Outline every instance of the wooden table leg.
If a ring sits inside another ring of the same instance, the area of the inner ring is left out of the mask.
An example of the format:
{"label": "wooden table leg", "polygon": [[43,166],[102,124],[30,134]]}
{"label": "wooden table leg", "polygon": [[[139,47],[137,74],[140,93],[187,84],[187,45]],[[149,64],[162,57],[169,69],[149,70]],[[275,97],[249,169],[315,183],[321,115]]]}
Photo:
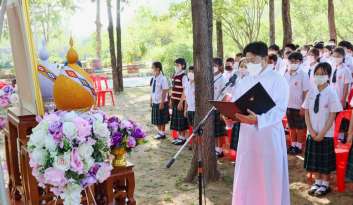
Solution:
{"label": "wooden table leg", "polygon": [[131,172],[128,176],[126,180],[127,191],[128,205],[136,205],[136,202],[134,198],[135,182],[134,173],[132,170]]}
{"label": "wooden table leg", "polygon": [[9,173],[9,178],[11,185],[10,194],[13,199],[19,200],[21,199],[21,195],[17,187],[22,185],[21,184],[19,168],[18,164],[19,164],[18,158],[17,141],[17,128],[13,124],[9,123],[9,132],[10,134],[8,140],[9,156],[8,160],[10,161],[9,164],[10,166],[8,167]]}

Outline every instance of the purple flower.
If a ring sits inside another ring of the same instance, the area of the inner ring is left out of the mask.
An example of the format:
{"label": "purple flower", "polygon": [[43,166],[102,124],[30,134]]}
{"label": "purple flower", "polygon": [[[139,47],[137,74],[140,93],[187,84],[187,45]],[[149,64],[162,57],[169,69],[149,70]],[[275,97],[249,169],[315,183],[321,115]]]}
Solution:
{"label": "purple flower", "polygon": [[101,165],[99,164],[94,164],[89,171],[89,174],[94,176],[95,175],[96,175]]}
{"label": "purple flower", "polygon": [[63,136],[63,126],[62,122],[58,121],[56,121],[50,124],[49,125],[49,129],[48,127],[49,132],[53,137],[56,142],[60,142]]}
{"label": "purple flower", "polygon": [[136,142],[135,138],[131,137],[128,138],[127,146],[128,148],[132,148],[136,147]]}
{"label": "purple flower", "polygon": [[86,120],[80,117],[78,117],[74,119],[74,122],[78,131],[78,140],[79,138],[80,142],[84,142],[86,137],[91,135],[92,131],[92,127],[89,121]]}
{"label": "purple flower", "polygon": [[120,126],[121,120],[120,122],[119,118],[115,117],[112,117],[108,119],[108,128],[112,131],[114,132],[118,130]]}
{"label": "purple flower", "polygon": [[77,148],[74,148],[71,153],[71,163],[70,161],[71,170],[76,172],[80,174],[82,174],[84,166],[83,163],[80,158],[79,153]]}
{"label": "purple flower", "polygon": [[112,137],[112,144],[113,146],[117,146],[121,144],[123,137],[123,135],[119,132],[115,132]]}
{"label": "purple flower", "polygon": [[133,124],[129,121],[127,120],[123,120],[121,123],[121,128],[124,129],[128,129],[128,130],[133,128]]}
{"label": "purple flower", "polygon": [[53,186],[62,187],[67,183],[67,179],[65,177],[65,172],[61,170],[54,168],[51,167],[45,170],[44,176],[46,184],[49,184]]}
{"label": "purple flower", "polygon": [[7,85],[2,88],[3,90],[6,94],[10,94],[13,93],[13,87],[9,85]]}
{"label": "purple flower", "polygon": [[132,134],[133,137],[137,139],[141,139],[145,137],[145,133],[139,128],[136,128]]}
{"label": "purple flower", "polygon": [[5,107],[9,106],[9,98],[6,96],[1,96],[0,99],[0,107],[4,108]]}
{"label": "purple flower", "polygon": [[84,179],[80,180],[82,181],[80,182],[82,187],[85,187],[96,183],[97,181],[95,177],[91,175],[86,176]]}

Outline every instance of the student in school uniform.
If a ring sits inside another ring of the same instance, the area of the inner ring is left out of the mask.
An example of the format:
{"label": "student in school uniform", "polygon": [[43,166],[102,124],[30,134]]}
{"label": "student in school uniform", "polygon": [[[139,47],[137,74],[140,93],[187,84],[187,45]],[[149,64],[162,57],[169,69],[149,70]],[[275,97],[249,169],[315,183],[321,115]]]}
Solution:
{"label": "student in school uniform", "polygon": [[303,71],[308,74],[309,78],[313,81],[313,71],[320,60],[320,53],[318,49],[314,48],[311,48],[313,49],[310,49],[307,55],[307,65],[305,66],[303,66]]}
{"label": "student in school uniform", "polygon": [[310,49],[310,46],[309,45],[305,45],[301,47],[300,50],[301,55],[302,53],[303,59],[303,67],[308,67],[307,55]]}
{"label": "student in school uniform", "polygon": [[227,58],[225,64],[225,70],[223,74],[224,78],[226,81],[227,83],[231,77],[232,77],[235,72],[236,69],[234,69],[235,60],[232,58]]}
{"label": "student in school uniform", "polygon": [[277,64],[278,58],[276,54],[269,54],[268,59],[268,65],[272,67],[273,70],[276,70],[276,66]]}
{"label": "student in school uniform", "polygon": [[242,53],[238,53],[235,55],[234,62],[234,70],[237,70],[239,67],[239,63],[242,58],[243,58],[243,54]]}
{"label": "student in school uniform", "polygon": [[329,80],[331,76],[331,66],[327,63],[319,63],[315,68],[313,73],[316,87],[313,87],[309,92],[303,104],[303,108],[305,109],[305,119],[308,131],[304,163],[304,168],[315,178],[315,182],[308,192],[311,195],[320,197],[325,195],[331,191],[329,184],[330,175],[336,168],[336,161],[334,149],[334,142],[333,138],[334,132],[334,121],[338,112],[342,111],[342,106],[336,92],[329,84]]}
{"label": "student in school uniform", "polygon": [[351,42],[347,41],[341,41],[338,45],[338,46],[343,48],[345,51],[345,63],[348,68],[352,73],[353,76],[353,44]]}
{"label": "student in school uniform", "polygon": [[286,115],[287,117],[289,128],[289,134],[291,141],[291,145],[288,150],[288,154],[294,155],[301,154],[305,144],[306,132],[306,126],[305,122],[304,111],[301,107],[303,103],[307,93],[311,87],[310,81],[308,76],[305,72],[300,69],[303,59],[301,53],[297,52],[293,52],[288,56],[289,64],[289,70],[286,72],[285,77],[288,82],[289,86],[289,101]]}
{"label": "student in school uniform", "polygon": [[326,45],[323,50],[323,54],[321,58],[320,57],[320,62],[326,62],[331,64],[332,67],[332,61],[331,63],[332,59],[331,60],[332,51],[333,51],[331,46],[327,45]]}
{"label": "student in school uniform", "polygon": [[333,52],[332,57],[333,74],[331,78],[331,83],[333,87],[336,91],[337,93],[343,108],[345,108],[346,107],[347,99],[349,93],[349,89],[350,85],[352,82],[352,77],[351,73],[344,63],[345,56],[345,52],[344,49],[339,47],[340,48],[336,48]]}
{"label": "student in school uniform", "polygon": [[170,127],[171,130],[176,130],[178,133],[178,138],[171,143],[177,145],[183,145],[186,140],[186,130],[188,130],[188,123],[187,119],[184,115],[185,105],[184,100],[185,102],[185,97],[184,90],[188,82],[187,74],[185,73],[186,67],[186,62],[184,58],[179,58],[175,60],[175,73],[172,79],[172,90],[171,97],[172,117]]}
{"label": "student in school uniform", "polygon": [[167,79],[163,74],[162,65],[160,62],[154,62],[152,65],[153,73],[154,75],[151,80],[151,88],[152,86],[151,95],[151,103],[152,109],[151,118],[152,124],[156,126],[158,131],[157,135],[155,137],[157,140],[166,138],[165,127],[168,123],[170,119],[169,112],[168,95],[169,87]]}
{"label": "student in school uniform", "polygon": [[[223,69],[223,63],[221,58],[214,58],[213,61],[213,65],[214,81],[213,79],[214,87],[214,100],[218,100],[220,101],[224,99],[225,93],[222,95],[221,91],[224,87],[227,82],[226,81],[222,73]],[[216,140],[216,156],[219,157],[223,157],[224,155],[223,150],[220,146],[220,141],[218,138],[226,135],[226,128],[225,130],[226,125],[223,119],[218,111],[215,111],[214,114],[215,118],[214,119],[215,126],[214,124],[214,135],[217,139]]]}
{"label": "student in school uniform", "polygon": [[320,41],[321,42],[317,42],[314,46],[314,48],[318,49],[319,50],[319,54],[320,58],[323,57],[324,49],[324,42]]}
{"label": "student in school uniform", "polygon": [[280,75],[284,75],[286,68],[286,66],[284,60],[281,58],[280,53],[280,49],[278,45],[274,44],[272,45],[268,48],[268,54],[271,55],[273,54],[277,56],[277,59],[275,69]]}
{"label": "student in school uniform", "polygon": [[185,112],[184,116],[188,119],[188,122],[189,126],[193,127],[194,125],[195,107],[195,90],[194,71],[194,67],[192,66],[190,66],[188,70],[189,70],[187,75],[188,79],[188,82],[185,91],[186,103],[185,104]]}

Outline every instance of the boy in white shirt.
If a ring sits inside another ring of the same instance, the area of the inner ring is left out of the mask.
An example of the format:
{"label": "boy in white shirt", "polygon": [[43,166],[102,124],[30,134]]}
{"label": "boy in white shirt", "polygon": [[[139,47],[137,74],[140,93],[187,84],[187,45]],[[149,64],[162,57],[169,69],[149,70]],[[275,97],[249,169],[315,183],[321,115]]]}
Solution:
{"label": "boy in white shirt", "polygon": [[238,69],[237,67],[235,70],[234,66],[235,62],[233,58],[229,58],[226,60],[225,69],[225,70],[223,74],[225,81],[228,82],[231,77],[232,77],[235,72],[236,69]]}
{"label": "boy in white shirt", "polygon": [[345,52],[345,62],[344,62],[348,68],[352,73],[353,76],[353,46],[351,42],[347,41],[341,41],[339,44],[340,47],[344,48]]}
{"label": "boy in white shirt", "polygon": [[275,44],[271,45],[268,49],[268,53],[269,55],[274,54],[277,56],[277,59],[275,67],[274,67],[276,71],[282,75],[284,75],[286,69],[286,65],[284,60],[281,58],[279,54],[280,50],[279,46]]}
{"label": "boy in white shirt", "polygon": [[306,127],[304,115],[304,110],[300,108],[305,99],[307,93],[311,87],[311,84],[308,75],[300,68],[303,61],[303,57],[301,53],[297,52],[293,52],[288,56],[289,64],[289,70],[286,72],[285,77],[288,82],[289,86],[289,101],[286,116],[287,114],[287,118],[289,127],[289,133],[291,141],[291,145],[289,149],[288,148],[288,153],[292,155],[301,154],[305,146],[306,131]]}
{"label": "boy in white shirt", "polygon": [[154,75],[151,80],[151,105],[152,109],[151,118],[152,124],[156,126],[158,130],[158,134],[155,137],[157,140],[166,138],[165,129],[165,125],[169,123],[170,118],[169,113],[168,99],[168,95],[169,87],[167,79],[163,74],[162,68],[162,64],[159,62],[154,62],[152,65],[153,73]]}
{"label": "boy in white shirt", "polygon": [[194,72],[194,67],[190,65],[189,70],[187,75],[188,77],[188,81],[189,79],[187,86],[185,90],[185,96],[186,100],[185,109],[185,116],[188,120],[189,126],[194,126],[195,107],[195,91]]}

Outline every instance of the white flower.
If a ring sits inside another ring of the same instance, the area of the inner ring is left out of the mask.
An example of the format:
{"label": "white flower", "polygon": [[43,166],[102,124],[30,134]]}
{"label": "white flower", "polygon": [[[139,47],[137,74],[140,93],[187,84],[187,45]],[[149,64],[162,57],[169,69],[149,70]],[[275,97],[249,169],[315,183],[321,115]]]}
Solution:
{"label": "white flower", "polygon": [[47,151],[45,149],[39,148],[34,149],[31,153],[31,159],[30,157],[31,163],[42,165],[44,165],[46,159],[48,155]]}
{"label": "white flower", "polygon": [[110,132],[106,123],[102,123],[102,122],[95,121],[93,125],[93,130],[95,135],[100,136],[98,137],[106,138],[110,136]]}
{"label": "white flower", "polygon": [[81,199],[81,193],[82,189],[79,184],[71,183],[65,187],[63,194],[59,195],[64,199],[64,205],[80,205]]}
{"label": "white flower", "polygon": [[81,144],[78,149],[80,157],[84,159],[86,159],[90,158],[94,151],[93,147],[91,145],[84,143],[86,144]]}
{"label": "white flower", "polygon": [[36,148],[40,148],[44,147],[45,142],[45,138],[48,137],[47,132],[43,130],[36,130],[38,131],[34,131],[30,136],[30,138],[28,144],[30,146],[35,146]]}
{"label": "white flower", "polygon": [[102,114],[100,113],[97,113],[93,114],[93,117],[98,121],[102,123],[103,123],[103,121],[104,119]]}
{"label": "white flower", "polygon": [[84,171],[87,172],[89,171],[95,162],[95,160],[91,157],[86,157],[84,160]]}
{"label": "white flower", "polygon": [[64,122],[63,125],[63,132],[66,137],[70,139],[72,139],[76,137],[77,135],[77,129],[74,123],[70,122]]}
{"label": "white flower", "polygon": [[65,152],[64,155],[56,156],[55,155],[54,160],[53,167],[63,171],[67,171],[70,167],[70,152]]}
{"label": "white flower", "polygon": [[113,169],[110,163],[102,163],[101,166],[97,172],[96,177],[97,180],[101,183],[105,181],[111,174],[111,170]]}
{"label": "white flower", "polygon": [[36,127],[32,129],[33,134],[34,133],[37,132],[41,132],[41,131],[46,133],[48,132],[49,124],[47,121],[41,121]]}
{"label": "white flower", "polygon": [[44,144],[45,148],[49,150],[51,152],[55,151],[57,147],[57,145],[55,141],[51,135],[47,135],[44,139]]}
{"label": "white flower", "polygon": [[10,99],[11,104],[15,104],[18,103],[19,100],[19,96],[17,94],[13,94],[11,95],[9,101]]}
{"label": "white flower", "polygon": [[3,96],[5,93],[1,88],[0,91],[0,96]]}
{"label": "white flower", "polygon": [[68,112],[64,114],[63,119],[65,122],[73,122],[73,120],[77,117],[78,117],[77,113],[73,111],[69,112]]}

